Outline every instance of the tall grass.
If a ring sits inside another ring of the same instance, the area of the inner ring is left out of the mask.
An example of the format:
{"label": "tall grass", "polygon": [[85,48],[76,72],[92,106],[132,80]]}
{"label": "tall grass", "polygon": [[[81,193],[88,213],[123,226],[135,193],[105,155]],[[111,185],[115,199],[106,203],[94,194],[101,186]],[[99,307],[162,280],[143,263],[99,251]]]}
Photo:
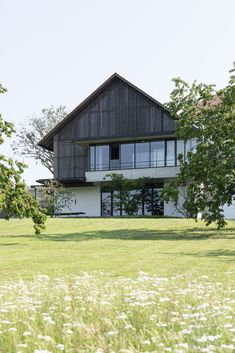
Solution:
{"label": "tall grass", "polygon": [[123,277],[113,278],[106,274],[102,273],[90,275],[85,273],[79,276],[69,276],[53,279],[43,275],[39,275],[31,282],[17,281],[0,286],[0,353],[14,352],[33,353],[65,352],[69,353],[84,352],[95,353],[170,352],[180,353],[189,352],[235,352],[235,285],[230,273],[225,273],[226,280],[221,283],[217,281],[216,275],[209,278],[206,276],[196,277],[189,275],[180,275],[168,278],[151,276],[141,272],[136,279]]}

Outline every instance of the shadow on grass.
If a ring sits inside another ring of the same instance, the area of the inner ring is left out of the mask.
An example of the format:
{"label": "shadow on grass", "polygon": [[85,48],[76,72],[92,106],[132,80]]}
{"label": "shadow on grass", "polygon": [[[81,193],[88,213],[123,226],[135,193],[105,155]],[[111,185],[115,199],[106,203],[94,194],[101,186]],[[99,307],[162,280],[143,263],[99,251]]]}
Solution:
{"label": "shadow on grass", "polygon": [[143,228],[133,229],[105,230],[89,231],[79,231],[71,233],[57,234],[42,234],[38,236],[30,235],[19,235],[15,236],[9,235],[4,237],[11,237],[15,238],[19,237],[34,238],[40,240],[54,241],[59,242],[74,241],[78,242],[102,239],[125,240],[151,240],[162,241],[193,240],[220,239],[235,239],[235,228],[226,228],[218,231],[217,229],[213,228],[206,229],[198,227],[193,228],[180,230],[167,230],[151,229],[151,230]]}
{"label": "shadow on grass", "polygon": [[[184,256],[202,257],[212,257],[217,259],[215,260],[219,260],[224,261],[226,257],[226,262],[235,262],[235,250],[223,249],[219,249],[217,250],[194,252],[177,252],[177,255]],[[163,253],[166,255],[172,255],[172,253]]]}

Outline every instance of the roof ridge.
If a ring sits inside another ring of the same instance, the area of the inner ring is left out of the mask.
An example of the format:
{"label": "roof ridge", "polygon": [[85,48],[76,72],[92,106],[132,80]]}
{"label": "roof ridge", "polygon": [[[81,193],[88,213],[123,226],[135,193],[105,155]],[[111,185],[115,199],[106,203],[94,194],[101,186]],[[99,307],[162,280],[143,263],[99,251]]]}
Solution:
{"label": "roof ridge", "polygon": [[41,139],[38,143],[38,145],[47,149],[51,149],[49,147],[49,142],[48,140],[58,131],[62,128],[72,119],[73,119],[74,114],[83,109],[99,94],[116,78],[120,79],[123,82],[129,86],[136,90],[147,98],[151,100],[154,104],[156,104],[166,111],[168,111],[162,104],[152,97],[139,88],[123,77],[116,72],[115,72],[110,76],[89,95],[75,108],[63,119]]}

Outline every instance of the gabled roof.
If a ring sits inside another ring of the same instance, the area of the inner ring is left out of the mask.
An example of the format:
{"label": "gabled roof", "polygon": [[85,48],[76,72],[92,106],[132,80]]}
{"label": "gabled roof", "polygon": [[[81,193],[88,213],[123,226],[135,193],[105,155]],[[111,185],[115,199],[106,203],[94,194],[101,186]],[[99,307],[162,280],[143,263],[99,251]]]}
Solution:
{"label": "gabled roof", "polygon": [[101,93],[117,79],[121,80],[123,82],[146,97],[146,98],[150,100],[155,104],[159,106],[163,109],[167,111],[167,110],[162,104],[152,97],[124,78],[115,72],[113,75],[112,75],[101,85],[83,101],[72,111],[60,122],[48,133],[44,136],[44,138],[39,141],[38,145],[49,150],[53,150],[53,136],[66,125],[80,112],[89,104]]}

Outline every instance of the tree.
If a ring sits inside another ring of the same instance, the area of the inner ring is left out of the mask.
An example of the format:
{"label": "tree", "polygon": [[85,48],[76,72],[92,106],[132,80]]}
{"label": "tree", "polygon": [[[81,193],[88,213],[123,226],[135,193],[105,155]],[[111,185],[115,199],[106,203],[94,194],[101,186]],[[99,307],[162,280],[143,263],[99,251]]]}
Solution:
{"label": "tree", "polygon": [[116,209],[122,211],[127,215],[137,215],[139,210],[142,209],[143,203],[145,204],[147,211],[153,214],[159,214],[162,207],[162,199],[157,189],[155,190],[150,189],[150,186],[154,185],[154,179],[148,177],[144,177],[136,179],[128,179],[123,176],[123,174],[112,173],[106,175],[104,179],[109,181],[109,188],[112,192],[113,203]]}
{"label": "tree", "polygon": [[[10,217],[17,216],[20,218],[27,217],[31,217],[34,223],[35,233],[39,234],[44,227],[46,216],[42,212],[37,202],[33,198],[28,191],[25,184],[22,180],[22,174],[26,166],[22,163],[13,160],[1,154],[0,157],[0,210],[4,213],[5,218],[9,220]],[[3,120],[2,116],[0,114],[0,145],[4,143],[4,135],[7,137],[11,137],[15,130],[13,124]],[[0,94],[7,92],[0,83]]]}
{"label": "tree", "polygon": [[61,212],[65,206],[69,208],[71,204],[73,195],[74,194],[69,191],[60,183],[56,180],[48,180],[40,189],[39,193],[41,200],[46,203],[45,204],[46,211],[48,215],[53,216],[53,215]]}
{"label": "tree", "polygon": [[44,166],[53,174],[53,151],[48,151],[39,146],[38,147],[38,142],[59,122],[67,115],[65,106],[59,106],[58,108],[51,106],[48,108],[42,109],[39,116],[33,115],[28,118],[27,124],[22,124],[19,131],[16,136],[17,137],[16,141],[12,145],[14,151],[29,158],[33,158]]}
{"label": "tree", "polygon": [[226,223],[224,219],[223,208],[224,204],[231,205],[235,197],[235,77],[233,73],[235,70],[235,63],[232,71],[228,85],[222,89],[216,90],[214,85],[210,85],[194,82],[190,85],[179,78],[173,79],[175,87],[171,94],[171,100],[166,106],[177,121],[177,136],[186,140],[196,138],[196,152],[189,152],[185,161],[182,155],[180,157],[180,172],[177,178],[170,181],[164,192],[164,197],[167,202],[171,200],[176,203],[179,197],[179,187],[187,187],[188,196],[185,205],[188,211],[196,217],[197,213],[202,211],[202,217],[207,225],[215,221],[218,227],[223,227]]}

